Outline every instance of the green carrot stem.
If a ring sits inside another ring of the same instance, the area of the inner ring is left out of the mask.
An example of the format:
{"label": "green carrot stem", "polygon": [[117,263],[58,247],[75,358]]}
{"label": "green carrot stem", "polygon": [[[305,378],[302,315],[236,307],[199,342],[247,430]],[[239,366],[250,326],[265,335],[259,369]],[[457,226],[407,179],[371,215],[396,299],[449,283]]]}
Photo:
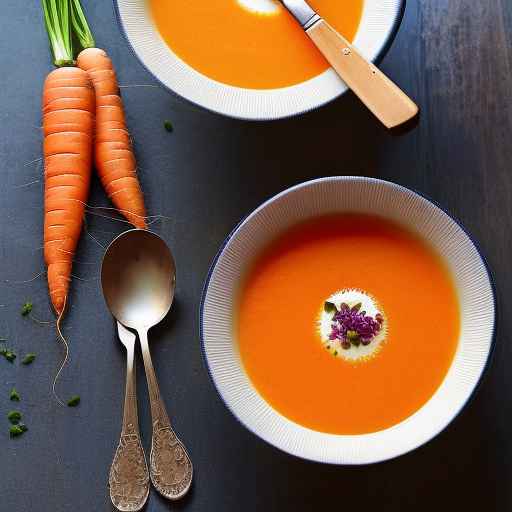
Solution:
{"label": "green carrot stem", "polygon": [[54,64],[58,67],[74,65],[71,37],[71,32],[69,16],[70,12],[69,0],[42,0],[42,4],[46,29],[48,34],[50,44],[54,59]]}
{"label": "green carrot stem", "polygon": [[82,49],[95,47],[95,41],[82,8],[80,0],[71,0],[71,22],[74,33]]}

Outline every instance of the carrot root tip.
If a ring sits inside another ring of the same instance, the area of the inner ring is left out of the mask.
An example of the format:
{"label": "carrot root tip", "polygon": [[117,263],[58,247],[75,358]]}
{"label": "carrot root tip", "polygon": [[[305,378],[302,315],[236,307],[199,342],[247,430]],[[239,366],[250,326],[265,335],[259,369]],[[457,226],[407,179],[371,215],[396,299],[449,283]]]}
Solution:
{"label": "carrot root tip", "polygon": [[57,333],[60,340],[65,347],[65,351],[63,360],[53,380],[52,387],[52,393],[57,402],[64,407],[66,407],[66,405],[56,392],[56,386],[61,373],[67,363],[69,354],[69,345],[65,337],[62,332],[61,328],[61,324],[63,317],[65,309],[66,299],[64,300],[64,306],[60,312],[57,319],[56,326]]}

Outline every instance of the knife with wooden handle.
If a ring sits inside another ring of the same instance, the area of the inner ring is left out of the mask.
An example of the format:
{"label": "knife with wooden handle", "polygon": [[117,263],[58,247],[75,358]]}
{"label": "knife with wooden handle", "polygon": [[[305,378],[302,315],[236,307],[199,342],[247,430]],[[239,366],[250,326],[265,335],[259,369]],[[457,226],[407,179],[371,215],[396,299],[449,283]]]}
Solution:
{"label": "knife with wooden handle", "polygon": [[348,86],[377,118],[388,128],[394,128],[412,119],[418,113],[418,107],[405,93],[374,65],[368,61],[342,36],[335,30],[303,0],[280,0],[283,4],[299,23],[333,68]]}

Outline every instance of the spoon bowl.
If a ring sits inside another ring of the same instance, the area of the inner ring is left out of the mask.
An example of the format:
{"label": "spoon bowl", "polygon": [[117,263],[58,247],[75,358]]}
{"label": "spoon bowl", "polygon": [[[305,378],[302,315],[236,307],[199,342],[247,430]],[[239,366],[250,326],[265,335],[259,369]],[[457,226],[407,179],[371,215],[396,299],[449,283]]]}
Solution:
{"label": "spoon bowl", "polygon": [[145,230],[133,229],[123,233],[113,240],[107,249],[104,258],[101,271],[101,281],[106,302],[113,315],[125,326],[138,330],[142,328],[146,330],[160,322],[170,310],[174,298],[176,278],[176,268],[173,256],[168,246],[158,235]]}

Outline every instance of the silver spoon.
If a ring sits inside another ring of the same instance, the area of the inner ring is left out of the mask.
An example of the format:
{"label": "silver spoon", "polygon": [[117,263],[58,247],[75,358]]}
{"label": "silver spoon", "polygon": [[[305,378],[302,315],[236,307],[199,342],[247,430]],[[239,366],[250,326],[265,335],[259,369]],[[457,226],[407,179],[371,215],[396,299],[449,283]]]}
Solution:
{"label": "silver spoon", "polygon": [[127,360],[126,381],[123,423],[120,439],[111,467],[109,477],[109,487],[111,500],[114,506],[122,512],[135,512],[142,509],[149,495],[149,477],[145,454],[141,443],[138,422],[134,357],[136,335],[117,322],[119,338],[127,351]]}
{"label": "silver spoon", "polygon": [[166,316],[172,304],[175,292],[176,272],[174,259],[167,245],[158,235],[145,230],[133,229],[118,236],[108,247],[102,263],[101,278],[105,298],[109,308],[116,319],[125,326],[137,331],[141,345],[149,392],[153,430],[152,445],[150,457],[150,474],[153,485],[165,497],[172,500],[178,499],[185,495],[190,488],[193,472],[192,464],[185,448],[172,429],[168,415],[161,397],[149,350],[148,339],[148,330],[157,324]]}

